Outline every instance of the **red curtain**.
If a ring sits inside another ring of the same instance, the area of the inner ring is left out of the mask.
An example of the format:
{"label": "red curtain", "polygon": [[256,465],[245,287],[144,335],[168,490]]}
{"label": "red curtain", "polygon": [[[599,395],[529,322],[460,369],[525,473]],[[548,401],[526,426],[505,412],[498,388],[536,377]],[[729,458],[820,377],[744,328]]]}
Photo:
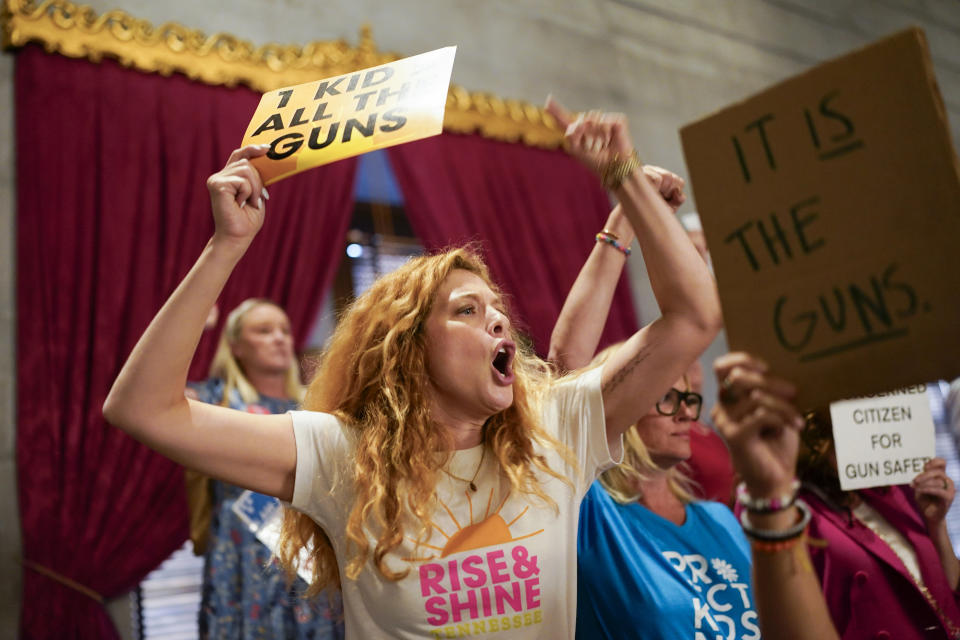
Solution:
{"label": "red curtain", "polygon": [[[204,178],[219,168],[239,141],[260,96],[251,90],[205,86],[176,75],[167,78],[128,70],[109,60],[98,64],[47,54],[32,45],[19,52],[16,63],[18,210],[17,298],[18,302],[18,474],[24,562],[21,634],[23,638],[117,638],[104,608],[92,598],[42,573],[51,572],[109,598],[129,590],[187,538],[187,520],[181,468],[104,423],[100,406],[121,365],[149,321],[191,265],[213,230]],[[266,225],[233,276],[220,301],[226,311],[248,296],[269,296],[287,309],[296,335],[304,341],[337,265],[350,213],[355,162],[346,161],[291,178],[272,187]],[[201,379],[212,354],[214,339],[204,339],[190,376]]]}
{"label": "red curtain", "polygon": [[[181,469],[104,423],[99,410],[119,367],[157,309],[187,271],[213,230],[204,182],[236,145],[260,97],[250,90],[206,86],[176,75],[168,78],[128,70],[109,60],[98,64],[47,54],[32,45],[18,52],[16,69],[18,232],[18,485],[25,565],[21,633],[24,638],[116,638],[116,633],[101,604],[52,577],[72,581],[107,599],[129,590],[186,538],[187,528]],[[492,141],[475,136],[445,135],[389,150],[414,230],[429,249],[480,239],[496,279],[505,287],[540,352],[545,354],[553,322],[610,206],[596,179],[563,153]],[[269,296],[287,309],[296,335],[304,341],[340,258],[340,247],[349,219],[356,162],[348,160],[291,178],[272,187],[266,225],[220,297],[223,312],[250,296]],[[621,282],[602,341],[624,338],[637,326],[625,280]],[[203,378],[215,344],[213,332],[202,341],[190,377]]]}
{"label": "red curtain", "polygon": [[[471,135],[443,135],[389,149],[390,158],[405,200],[405,209],[414,230],[428,251],[479,239],[495,279],[511,297],[511,303],[542,356],[548,351],[550,334],[566,296],[610,210],[610,203],[597,178],[564,152],[537,149],[518,144],[503,143]],[[636,329],[636,319],[625,275],[619,284],[600,346],[631,336]]]}

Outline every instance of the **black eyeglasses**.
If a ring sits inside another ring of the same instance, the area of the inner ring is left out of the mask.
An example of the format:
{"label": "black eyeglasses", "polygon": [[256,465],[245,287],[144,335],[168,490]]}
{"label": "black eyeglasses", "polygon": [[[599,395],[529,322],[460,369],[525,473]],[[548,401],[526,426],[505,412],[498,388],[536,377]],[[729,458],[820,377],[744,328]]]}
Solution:
{"label": "black eyeglasses", "polygon": [[656,409],[659,414],[666,416],[671,416],[675,415],[679,412],[681,404],[685,404],[692,413],[692,420],[698,420],[700,416],[702,405],[702,395],[698,393],[694,392],[681,391],[675,388],[671,388],[656,405]]}

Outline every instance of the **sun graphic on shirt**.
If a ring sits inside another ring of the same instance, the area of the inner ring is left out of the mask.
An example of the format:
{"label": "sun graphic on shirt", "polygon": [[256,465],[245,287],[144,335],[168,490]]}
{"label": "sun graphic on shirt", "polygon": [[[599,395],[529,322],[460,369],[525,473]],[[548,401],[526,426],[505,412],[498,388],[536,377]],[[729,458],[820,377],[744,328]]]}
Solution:
{"label": "sun graphic on shirt", "polygon": [[[507,522],[501,513],[509,495],[505,496],[496,510],[492,513],[493,488],[491,487],[484,512],[477,522],[474,522],[474,510],[471,492],[466,492],[469,510],[469,522],[463,526],[450,508],[441,499],[440,503],[449,516],[456,529],[450,533],[431,520],[430,525],[447,540],[442,547],[407,538],[419,546],[437,551],[441,558],[458,552],[513,542],[532,537],[544,531],[543,529],[515,537],[510,528],[528,512],[530,506],[525,506],[521,512]],[[404,558],[409,562],[423,562],[437,558],[438,554],[432,554],[426,557],[418,557]]]}

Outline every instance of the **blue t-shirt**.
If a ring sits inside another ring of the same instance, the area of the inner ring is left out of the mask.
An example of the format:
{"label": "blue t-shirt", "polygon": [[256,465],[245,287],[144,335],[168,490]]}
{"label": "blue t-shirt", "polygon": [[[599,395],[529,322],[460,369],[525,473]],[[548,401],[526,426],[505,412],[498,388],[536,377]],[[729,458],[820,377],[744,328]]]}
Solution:
{"label": "blue t-shirt", "polygon": [[712,502],[696,502],[686,505],[686,521],[680,527],[637,503],[624,505],[614,501],[598,482],[593,483],[581,505],[577,547],[578,555],[577,638],[588,640],[606,638],[616,639],[639,638],[646,640],[755,640],[761,637],[752,595],[749,545],[735,517],[725,505]]}

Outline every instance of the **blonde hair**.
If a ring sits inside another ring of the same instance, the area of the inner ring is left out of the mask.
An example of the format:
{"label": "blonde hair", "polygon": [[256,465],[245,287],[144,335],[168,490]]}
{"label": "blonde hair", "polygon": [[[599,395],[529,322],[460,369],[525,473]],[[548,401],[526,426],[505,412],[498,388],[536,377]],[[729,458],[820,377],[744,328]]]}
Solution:
{"label": "blonde hair", "polygon": [[[229,313],[220,336],[215,354],[211,364],[209,373],[210,377],[219,378],[225,382],[221,406],[229,406],[229,398],[235,388],[244,402],[248,404],[255,403],[260,400],[260,394],[247,378],[241,365],[234,356],[232,348],[239,338],[246,314],[256,307],[266,305],[274,307],[285,313],[279,305],[265,298],[248,298]],[[285,391],[288,398],[298,401],[303,399],[305,389],[300,380],[299,367],[296,359],[292,359],[285,380]]]}
{"label": "blonde hair", "polygon": [[[645,444],[633,424],[624,434],[623,459],[622,463],[602,473],[599,478],[600,483],[613,499],[622,504],[634,503],[642,497],[642,483],[648,479],[648,474],[661,471],[651,458]],[[670,468],[667,472],[668,487],[674,495],[684,503],[688,503],[694,500],[692,489],[694,481],[687,477],[677,465]],[[589,365],[590,368],[601,366],[622,342],[608,347],[596,355]]]}
{"label": "blonde hair", "polygon": [[[309,386],[303,407],[332,414],[356,434],[356,448],[351,459],[352,472],[347,474],[356,495],[347,519],[347,577],[355,580],[371,557],[380,574],[388,580],[401,580],[410,570],[392,571],[386,563],[387,555],[403,542],[408,515],[420,524],[416,540],[425,542],[433,531],[429,520],[436,504],[436,486],[443,459],[435,452],[451,450],[452,444],[445,430],[435,426],[430,416],[424,326],[440,285],[453,270],[462,269],[478,275],[497,293],[484,264],[473,248],[459,248],[435,255],[414,258],[390,274],[381,277],[347,309],[325,351],[317,375]],[[497,460],[514,493],[532,496],[557,510],[557,505],[543,490],[534,468],[569,483],[566,478],[549,468],[544,456],[536,453],[534,443],[555,449],[568,464],[576,465],[571,452],[541,427],[539,407],[543,392],[557,378],[554,370],[514,335],[518,345],[514,361],[513,406],[489,418],[484,425],[484,443]],[[308,548],[314,564],[308,596],[328,586],[339,586],[341,578],[331,543],[321,527],[306,515],[287,509],[277,555],[290,576],[295,574],[301,549]]]}
{"label": "blonde hair", "polygon": [[[599,478],[600,483],[613,499],[622,504],[634,503],[643,496],[641,485],[648,478],[646,474],[660,470],[652,460],[642,439],[637,432],[634,424],[624,435],[624,458],[622,463],[604,472]],[[667,470],[667,484],[672,493],[685,504],[693,501],[692,488],[693,481],[685,475],[678,465]]]}

